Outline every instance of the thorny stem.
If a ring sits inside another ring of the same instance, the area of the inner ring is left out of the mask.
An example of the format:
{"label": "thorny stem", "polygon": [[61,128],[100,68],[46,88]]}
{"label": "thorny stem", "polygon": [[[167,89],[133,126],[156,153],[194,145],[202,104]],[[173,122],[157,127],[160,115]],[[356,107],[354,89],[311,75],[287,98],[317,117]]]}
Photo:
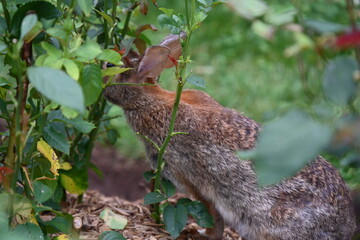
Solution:
{"label": "thorny stem", "polygon": [[138,5],[138,3],[134,3],[132,7],[128,10],[126,18],[123,29],[122,28],[121,37],[123,40],[125,36],[128,29],[129,24],[131,16],[133,11]]}
{"label": "thorny stem", "polygon": [[[107,20],[105,18],[104,20],[104,28],[105,38],[104,45],[104,49],[108,48],[109,42],[108,26]],[[107,1],[104,1],[104,10],[107,9]]]}
{"label": "thorny stem", "polygon": [[[194,21],[195,4],[195,0],[192,0],[192,5],[191,14],[190,16],[188,5],[188,0],[185,1],[186,9],[186,13],[188,28],[188,35],[185,40],[183,48],[183,58],[184,62],[180,67],[180,75],[176,74],[178,77],[178,82],[176,92],[176,96],[174,102],[170,121],[169,125],[169,129],[167,135],[158,152],[157,165],[154,190],[156,192],[160,192],[161,178],[161,173],[165,164],[163,157],[166,149],[171,139],[175,135],[174,132],[175,124],[180,103],[181,96],[183,88],[186,82],[186,67],[187,63],[189,42],[190,42],[192,31],[192,25]],[[156,221],[160,223],[160,205],[158,202],[155,206],[155,214],[157,217]]]}
{"label": "thorny stem", "polygon": [[[115,33],[116,24],[114,24],[113,28],[110,34],[110,38],[113,39],[114,37],[114,39],[113,43],[116,45],[118,44],[117,35],[113,33]],[[118,0],[113,0],[112,3],[113,4],[112,9],[112,19],[115,20],[116,18],[117,1]]]}

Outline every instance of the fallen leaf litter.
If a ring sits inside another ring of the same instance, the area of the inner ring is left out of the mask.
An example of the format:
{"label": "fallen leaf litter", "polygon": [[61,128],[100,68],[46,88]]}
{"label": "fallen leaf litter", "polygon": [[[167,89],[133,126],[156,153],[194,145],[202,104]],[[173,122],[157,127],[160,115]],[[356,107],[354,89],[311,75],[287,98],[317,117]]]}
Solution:
{"label": "fallen leaf litter", "polygon": [[[74,228],[80,230],[80,240],[97,240],[99,236],[102,232],[111,230],[100,217],[100,213],[106,208],[110,209],[115,213],[127,218],[128,223],[123,230],[116,230],[120,233],[127,239],[132,240],[170,240],[172,239],[163,227],[163,224],[156,224],[151,217],[149,209],[144,205],[142,200],[131,202],[121,199],[115,196],[109,197],[103,195],[96,191],[89,191],[84,194],[82,203],[78,203],[75,195],[67,194],[67,201],[62,210],[74,216]],[[197,230],[203,229],[195,223],[193,219],[189,219],[187,225],[176,240],[206,240],[206,238],[200,235]],[[226,227],[223,237],[223,240],[241,240],[238,234]],[[175,199],[170,201],[176,202]]]}

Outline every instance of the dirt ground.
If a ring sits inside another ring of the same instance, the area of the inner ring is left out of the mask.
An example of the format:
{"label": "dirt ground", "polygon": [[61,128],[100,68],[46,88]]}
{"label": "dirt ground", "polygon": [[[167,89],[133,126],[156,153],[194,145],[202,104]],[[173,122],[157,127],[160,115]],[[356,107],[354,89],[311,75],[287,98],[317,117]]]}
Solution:
{"label": "dirt ground", "polygon": [[107,196],[116,196],[130,201],[134,201],[144,197],[146,191],[147,185],[143,177],[143,172],[150,170],[150,166],[145,159],[134,160],[130,161],[117,152],[115,148],[97,145],[93,151],[91,160],[103,173],[103,178],[101,178],[91,170],[89,172],[89,189],[97,190],[101,193]]}

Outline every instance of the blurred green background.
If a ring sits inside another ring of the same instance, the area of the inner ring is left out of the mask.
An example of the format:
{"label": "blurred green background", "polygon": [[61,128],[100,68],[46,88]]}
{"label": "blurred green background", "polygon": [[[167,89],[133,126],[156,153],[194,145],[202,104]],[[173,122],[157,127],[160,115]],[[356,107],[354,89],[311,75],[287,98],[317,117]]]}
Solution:
{"label": "blurred green background", "polygon": [[[313,50],[303,51],[298,56],[286,57],[285,50],[296,42],[293,33],[280,27],[272,35],[271,39],[265,39],[255,32],[252,27],[252,22],[240,15],[226,4],[220,4],[213,9],[202,25],[195,33],[192,38],[190,51],[193,62],[190,67],[194,74],[201,76],[206,80],[206,89],[201,89],[209,94],[224,106],[235,109],[263,124],[293,108],[308,109],[320,102],[323,97],[321,82],[326,60],[318,56]],[[331,1],[327,0],[313,1],[291,1],[274,0],[265,2],[276,11],[296,11],[295,22],[301,22],[312,19],[337,22],[348,25],[348,17],[344,1]],[[124,116],[111,121],[112,125],[116,126],[120,134],[116,146],[122,154],[131,159],[140,159],[145,157],[144,148],[127,124]],[[130,26],[135,29],[140,24],[151,23],[160,30],[156,32],[149,31],[143,32],[153,40],[154,45],[170,32],[166,29],[161,29],[157,22],[157,16],[162,12],[151,4],[149,4],[149,13],[146,17],[135,11]],[[171,69],[165,71],[160,78],[160,83],[165,89],[175,90],[176,84]],[[183,1],[175,1],[157,0],[159,7],[170,8],[182,13]],[[352,182],[354,187],[360,180],[358,170],[350,169],[341,169],[343,175]],[[112,115],[122,114],[121,109],[114,105],[111,110]],[[339,167],[338,159],[332,159],[333,163]],[[185,88],[194,88],[189,82]],[[302,67],[306,73],[300,74]],[[305,76],[307,79],[306,84],[303,80]]]}

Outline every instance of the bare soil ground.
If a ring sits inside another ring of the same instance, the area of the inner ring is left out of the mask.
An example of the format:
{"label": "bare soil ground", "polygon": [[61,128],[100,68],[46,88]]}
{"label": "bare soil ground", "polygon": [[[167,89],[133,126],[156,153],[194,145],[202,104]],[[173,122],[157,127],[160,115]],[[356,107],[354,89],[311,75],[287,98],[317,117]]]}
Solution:
{"label": "bare soil ground", "polygon": [[131,160],[124,157],[112,147],[106,147],[98,145],[93,151],[91,161],[103,172],[103,178],[100,177],[91,170],[89,172],[89,189],[97,190],[101,193],[107,196],[116,196],[130,201],[134,201],[144,197],[146,191],[147,185],[143,176],[143,172],[150,170],[150,166],[145,159]]}

